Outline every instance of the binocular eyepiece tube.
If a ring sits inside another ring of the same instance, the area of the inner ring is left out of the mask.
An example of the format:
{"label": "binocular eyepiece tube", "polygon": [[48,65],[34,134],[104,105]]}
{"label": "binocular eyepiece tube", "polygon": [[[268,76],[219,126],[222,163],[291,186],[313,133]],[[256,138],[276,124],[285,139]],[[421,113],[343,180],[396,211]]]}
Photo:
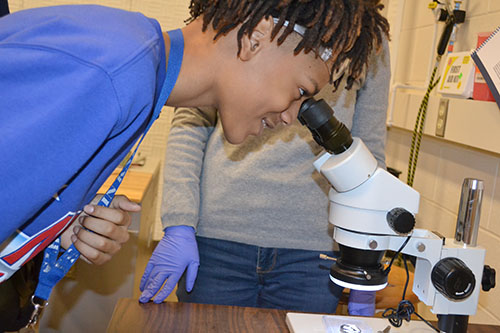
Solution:
{"label": "binocular eyepiece tube", "polygon": [[351,145],[353,141],[352,136],[346,126],[335,118],[332,108],[322,99],[317,101],[313,98],[309,98],[302,103],[298,115],[298,119],[302,125],[306,125],[311,132],[315,141],[329,152],[335,154],[339,154],[347,150]]}

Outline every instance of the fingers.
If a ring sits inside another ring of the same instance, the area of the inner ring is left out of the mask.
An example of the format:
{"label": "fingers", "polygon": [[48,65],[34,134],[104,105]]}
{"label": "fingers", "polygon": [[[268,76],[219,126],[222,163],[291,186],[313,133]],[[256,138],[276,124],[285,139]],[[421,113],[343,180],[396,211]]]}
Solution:
{"label": "fingers", "polygon": [[103,220],[109,221],[117,225],[122,226],[128,227],[130,225],[131,221],[130,215],[125,211],[116,208],[106,207],[94,205],[86,205],[84,208],[84,212],[90,216]]}
{"label": "fingers", "polygon": [[111,255],[107,253],[98,250],[94,247],[87,244],[83,241],[79,239],[76,235],[71,235],[71,239],[76,248],[80,253],[82,258],[86,261],[93,264],[101,265],[107,262],[111,259]]}
{"label": "fingers", "polygon": [[141,206],[138,204],[134,202],[129,200],[126,196],[120,195],[119,195],[115,197],[111,203],[111,208],[119,208],[126,211],[131,212],[137,212],[141,210]]}
{"label": "fingers", "polygon": [[198,262],[193,262],[188,266],[186,276],[186,288],[187,292],[191,292],[192,289],[194,285],[197,275],[199,264]]}
{"label": "fingers", "polygon": [[144,291],[144,288],[149,278],[151,272],[154,267],[154,264],[150,263],[148,263],[146,267],[145,271],[141,279],[140,284],[140,291]]}
{"label": "fingers", "polygon": [[[93,248],[97,251],[105,254],[112,255],[116,254],[121,248],[121,244],[125,242],[119,242],[113,239],[105,237],[98,233],[89,231],[79,226],[74,226],[73,230],[78,240]],[[128,236],[128,232],[124,233],[129,237]]]}
{"label": "fingers", "polygon": [[61,238],[61,242],[60,244],[63,249],[67,249],[71,246],[72,242],[71,240],[71,236],[74,235],[73,228],[73,226],[78,224],[78,223],[75,218],[75,220],[71,222],[71,223],[63,232],[60,237]]}
{"label": "fingers", "polygon": [[157,304],[161,303],[168,297],[175,287],[178,282],[180,278],[180,275],[176,274],[172,274],[168,279],[163,288],[154,299],[153,302]]}
{"label": "fingers", "polygon": [[[156,295],[153,300],[154,303],[161,303],[170,295],[180,279],[182,274],[174,272],[162,272],[152,273],[154,265],[148,263],[140,283],[140,290],[143,292],[138,302],[145,303],[149,301]],[[186,289],[189,293],[193,288],[196,278],[199,264],[198,262],[193,262],[188,266],[186,274]]]}
{"label": "fingers", "polygon": [[144,303],[148,302],[159,290],[162,286],[167,278],[170,276],[171,272],[163,272],[158,270],[152,273],[150,278],[147,280],[145,289],[140,298],[139,297],[139,302]]}
{"label": "fingers", "polygon": [[76,248],[80,251],[83,258],[88,262],[95,264],[103,264],[111,259],[111,257],[119,251],[122,244],[128,241],[129,237],[128,228],[131,223],[131,218],[128,212],[135,212],[140,210],[140,206],[132,202],[126,196],[116,196],[109,207],[100,206],[92,204],[86,205],[83,210],[87,215],[83,214],[78,219],[79,224],[85,228],[82,228],[77,224],[71,229],[74,234],[71,238]]}
{"label": "fingers", "polygon": [[[117,224],[115,222],[104,219],[93,217],[95,216],[81,216],[78,220],[81,225],[87,229],[111,241],[116,242],[120,244],[127,242],[129,238],[128,227],[129,222],[127,225],[128,226]],[[76,235],[76,229],[74,229]],[[104,241],[105,239],[101,240]]]}

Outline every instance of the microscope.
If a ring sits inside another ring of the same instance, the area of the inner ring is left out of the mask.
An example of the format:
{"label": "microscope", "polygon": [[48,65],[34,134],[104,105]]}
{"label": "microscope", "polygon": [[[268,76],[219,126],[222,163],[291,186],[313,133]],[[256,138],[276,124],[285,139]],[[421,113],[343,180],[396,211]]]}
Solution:
{"label": "microscope", "polygon": [[467,332],[468,316],[476,313],[480,289],[487,291],[495,286],[495,270],[484,265],[485,249],[477,245],[477,240],[483,184],[480,180],[466,179],[463,185],[455,238],[445,238],[434,232],[415,228],[415,219],[419,206],[419,193],[385,170],[377,166],[377,161],[359,138],[353,138],[347,128],[333,116],[333,111],[325,101],[311,98],[304,101],[300,108],[298,118],[302,125],[307,126],[316,142],[327,151],[314,162],[314,166],[332,185],[329,194],[329,222],[334,225],[333,239],[339,244],[340,255],[330,269],[330,278],[335,284],[352,289],[377,291],[386,287],[390,265],[386,268],[381,262],[387,250],[416,257],[413,291],[423,303],[431,307],[431,311],[438,316],[439,331],[450,333]]}

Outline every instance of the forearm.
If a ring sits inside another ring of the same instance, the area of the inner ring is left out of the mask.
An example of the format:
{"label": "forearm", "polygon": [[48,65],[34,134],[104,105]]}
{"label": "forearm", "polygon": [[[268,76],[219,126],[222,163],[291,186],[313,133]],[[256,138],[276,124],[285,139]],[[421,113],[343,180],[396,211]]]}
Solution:
{"label": "forearm", "polygon": [[167,144],[164,172],[164,181],[162,211],[162,222],[164,228],[176,225],[188,225],[196,228],[198,221],[200,198],[200,180],[206,144],[213,130],[216,120],[216,111],[212,109],[178,108],[175,112]]}
{"label": "forearm", "polygon": [[358,93],[353,120],[352,135],[361,138],[375,157],[381,167],[385,167],[385,149],[386,127],[386,118],[390,78],[390,65],[388,45],[385,39],[383,48],[379,54],[374,54],[369,65],[365,83]]}

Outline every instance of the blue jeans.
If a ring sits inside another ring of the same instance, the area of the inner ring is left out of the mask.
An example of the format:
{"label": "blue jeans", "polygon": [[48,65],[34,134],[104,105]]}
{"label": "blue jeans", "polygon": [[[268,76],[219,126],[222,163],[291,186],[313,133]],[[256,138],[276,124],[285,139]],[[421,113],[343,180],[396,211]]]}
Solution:
{"label": "blue jeans", "polygon": [[329,313],[335,313],[343,288],[332,283],[329,278],[329,270],[331,263],[319,258],[319,253],[324,253],[330,256],[336,256],[333,252],[310,251],[293,249],[265,248],[229,241],[197,237],[200,257],[200,265],[197,278],[193,290],[188,294],[185,289],[185,275],[178,285],[177,295],[180,301],[185,302],[283,309],[295,311]]}

